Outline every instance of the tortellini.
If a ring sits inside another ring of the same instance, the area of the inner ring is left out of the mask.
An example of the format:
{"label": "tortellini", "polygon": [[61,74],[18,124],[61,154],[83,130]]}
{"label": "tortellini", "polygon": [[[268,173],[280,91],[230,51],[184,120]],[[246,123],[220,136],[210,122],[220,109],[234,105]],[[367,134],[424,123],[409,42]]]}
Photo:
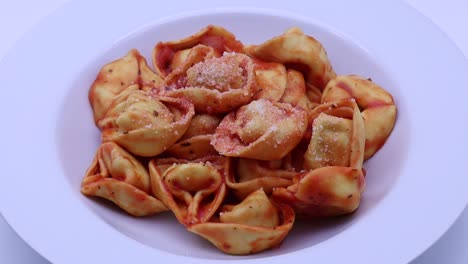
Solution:
{"label": "tortellini", "polygon": [[[309,217],[331,216],[351,213],[358,208],[365,185],[364,172],[362,168],[364,157],[364,144],[365,140],[364,125],[358,106],[354,101],[350,100],[331,104],[323,105],[314,109],[319,111],[318,117],[314,119],[312,137],[304,158],[304,167],[305,171],[294,176],[292,185],[285,188],[276,188],[273,192],[274,199],[290,204],[298,214]],[[352,112],[352,121],[346,119],[325,114],[324,112],[346,115],[345,107],[350,107]]]}
{"label": "tortellini", "polygon": [[366,137],[365,159],[369,158],[382,147],[393,129],[396,119],[396,113],[397,109],[391,94],[386,91],[381,87],[370,80],[356,75],[351,75],[347,76],[338,76],[330,81],[323,92],[322,103],[334,102],[334,101],[353,98],[362,110],[362,115],[364,120]]}
{"label": "tortellini", "polygon": [[225,53],[220,57],[216,57],[204,60],[201,58],[192,59],[189,55],[188,61],[174,70],[165,80],[165,90],[164,95],[177,98],[185,98],[189,100],[194,104],[196,111],[208,113],[226,113],[251,101],[254,93],[254,71],[252,59],[243,54],[237,53]]}
{"label": "tortellini", "polygon": [[186,38],[174,41],[160,42],[154,47],[152,57],[154,66],[161,77],[165,77],[182,63],[191,51],[192,48],[198,45],[203,45],[212,48],[212,52],[213,56],[220,56],[225,52],[241,52],[243,49],[243,44],[235,38],[235,37],[232,33],[221,27],[213,25],[209,25],[198,32],[197,33]]}
{"label": "tortellini", "polygon": [[279,204],[275,206],[261,189],[260,189],[248,195],[240,204],[233,206],[226,206],[222,208],[217,218],[213,218],[211,222],[196,224],[188,228],[189,231],[199,235],[213,243],[217,248],[227,253],[236,255],[253,254],[273,247],[279,244],[286,236],[291,229],[295,219],[295,215],[291,207],[285,204]]}
{"label": "tortellini", "polygon": [[311,110],[319,104],[320,100],[311,96],[309,97],[307,93],[307,85],[302,74],[298,71],[292,69],[288,69],[286,75],[287,73],[287,82],[286,86],[285,91],[280,100],[280,102],[289,103],[295,106],[299,106],[307,110]]}
{"label": "tortellini", "polygon": [[176,158],[193,160],[195,159],[218,154],[211,144],[212,135],[219,124],[221,120],[219,117],[206,114],[198,114],[193,117],[187,130],[180,140],[167,150],[167,153]]}
{"label": "tortellini", "polygon": [[190,121],[194,114],[193,106],[188,100],[168,97],[154,97],[143,91],[131,91],[123,94],[116,98],[107,111],[105,116],[98,124],[102,131],[102,138],[103,142],[113,141],[124,147],[135,155],[148,157],[158,155],[170,147],[181,137],[189,127]]}
{"label": "tortellini", "polygon": [[296,175],[295,183],[285,188],[277,188],[273,190],[273,195],[274,199],[291,205],[298,214],[305,217],[315,217],[334,216],[352,213],[357,209],[360,203],[361,193],[364,189],[365,185],[365,179],[362,171],[350,167],[332,166],[328,166],[309,171]]}
{"label": "tortellini", "polygon": [[156,159],[150,162],[149,167],[153,191],[173,212],[179,221],[181,223],[187,226],[208,221],[220,206],[226,194],[226,189],[225,180],[227,172],[224,168],[229,160],[223,157],[215,156],[203,159],[191,161],[172,159]]}
{"label": "tortellini", "polygon": [[215,149],[221,154],[226,156],[250,158],[262,160],[277,160],[282,158],[288,154],[299,142],[305,132],[307,124],[307,113],[301,107],[295,107],[290,104],[273,102],[265,99],[261,99],[252,102],[225,116],[216,130],[212,142]]}
{"label": "tortellini", "polygon": [[282,64],[273,62],[265,62],[258,60],[254,60],[254,64],[256,87],[255,99],[265,99],[273,101],[279,101],[285,93],[287,85],[287,71],[286,67]]}
{"label": "tortellini", "polygon": [[336,76],[325,50],[321,43],[312,37],[304,34],[299,28],[295,27],[288,30],[284,34],[271,39],[260,45],[253,45],[245,47],[246,53],[256,58],[267,61],[281,63],[289,67],[300,69],[304,69],[303,71],[307,81],[320,89],[324,88],[330,80]]}
{"label": "tortellini", "polygon": [[159,89],[163,84],[163,79],[152,71],[148,66],[145,58],[141,56],[137,50],[132,49],[126,56],[122,58],[105,65],[100,71],[96,79],[89,90],[89,99],[93,110],[95,123],[98,123],[104,116],[107,110],[114,100],[122,91],[127,89],[134,90],[142,89],[145,90],[149,90],[154,88]]}
{"label": "tortellini", "polygon": [[342,101],[334,103],[324,104],[314,109],[311,113],[312,116],[319,115],[313,119],[312,128],[312,133],[309,145],[304,157],[304,168],[309,170],[329,166],[349,166],[361,169],[364,156],[365,130],[363,118],[357,105],[353,100],[348,101]]}
{"label": "tortellini", "polygon": [[277,187],[286,187],[292,184],[292,179],[297,173],[292,166],[291,161],[291,156],[289,155],[282,160],[272,161],[263,161],[252,159],[246,159],[244,158],[238,159],[235,169],[236,173],[229,174],[227,180],[227,184],[232,190],[237,197],[243,198],[256,190],[262,188],[267,194],[271,194],[272,190]]}
{"label": "tortellini", "polygon": [[94,121],[101,132],[101,144],[81,184],[81,192],[88,196],[98,196],[109,200],[132,216],[146,216],[169,210],[183,227],[207,240],[221,251],[233,255],[251,254],[279,247],[293,227],[297,215],[301,221],[353,213],[358,209],[366,184],[366,172],[364,162],[381,148],[390,134],[396,121],[396,105],[391,94],[372,81],[355,75],[336,75],[325,50],[320,42],[295,27],[259,45],[244,45],[232,33],[221,27],[210,25],[193,35],[179,40],[159,42],[154,46],[152,56],[152,69],[140,53],[133,49],[125,56],[103,66],[89,90],[89,95]]}
{"label": "tortellini", "polygon": [[82,182],[81,191],[85,195],[102,197],[111,201],[127,212],[135,216],[145,216],[168,210],[166,206],[158,199],[151,195],[151,188],[149,175],[147,169],[137,160],[127,152],[113,142],[104,143],[100,146],[92,163],[85,175],[85,177]]}

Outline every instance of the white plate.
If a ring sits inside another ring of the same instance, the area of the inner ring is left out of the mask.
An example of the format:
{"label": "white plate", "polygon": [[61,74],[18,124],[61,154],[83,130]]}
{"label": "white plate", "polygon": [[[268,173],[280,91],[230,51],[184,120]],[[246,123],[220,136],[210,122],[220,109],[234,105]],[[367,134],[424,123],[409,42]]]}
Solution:
{"label": "white plate", "polygon": [[[3,156],[0,190],[0,212],[20,236],[42,255],[54,263],[107,263],[168,261],[172,263],[194,262],[208,263],[226,259],[253,262],[283,263],[287,261],[331,263],[351,262],[372,263],[403,263],[415,258],[443,234],[467,204],[468,194],[465,190],[468,182],[462,167],[468,161],[465,154],[467,129],[464,101],[468,94],[467,61],[448,39],[426,19],[402,2],[362,1],[359,5],[337,1],[295,4],[291,1],[267,1],[263,3],[246,1],[180,1],[163,5],[149,0],[125,5],[115,2],[74,1],[59,9],[22,38],[0,64],[0,82],[3,86],[0,108],[3,126],[1,132]],[[157,41],[176,39],[194,32],[209,23],[224,25],[245,43],[259,43],[295,25],[322,41],[338,74],[354,73],[368,76],[385,87],[394,95],[399,111],[394,132],[382,150],[366,164],[368,185],[360,209],[351,217],[310,226],[298,225],[280,248],[252,256],[234,257],[221,254],[208,243],[187,232],[168,214],[141,219],[132,218],[111,207],[82,196],[79,192],[80,181],[98,146],[99,131],[94,127],[86,92],[102,64],[125,54],[128,49],[137,47],[147,56]]]}

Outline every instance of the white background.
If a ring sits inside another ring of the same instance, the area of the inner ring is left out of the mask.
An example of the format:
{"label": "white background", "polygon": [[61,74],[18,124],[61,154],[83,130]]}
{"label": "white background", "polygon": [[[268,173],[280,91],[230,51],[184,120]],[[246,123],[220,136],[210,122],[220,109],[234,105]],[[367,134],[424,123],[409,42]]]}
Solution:
{"label": "white background", "polygon": [[[14,44],[16,40],[38,22],[68,0],[44,0],[40,1],[26,0],[0,0],[0,59]],[[457,44],[468,58],[468,34],[466,30],[468,23],[468,0],[407,0],[411,5],[430,18]],[[461,216],[442,238],[413,262],[413,264],[429,264],[444,263],[463,264],[468,263],[468,209],[465,209]],[[20,238],[15,233],[6,223],[0,216],[0,263],[49,263],[34,251]],[[407,241],[401,243],[410,243],[410,236]]]}

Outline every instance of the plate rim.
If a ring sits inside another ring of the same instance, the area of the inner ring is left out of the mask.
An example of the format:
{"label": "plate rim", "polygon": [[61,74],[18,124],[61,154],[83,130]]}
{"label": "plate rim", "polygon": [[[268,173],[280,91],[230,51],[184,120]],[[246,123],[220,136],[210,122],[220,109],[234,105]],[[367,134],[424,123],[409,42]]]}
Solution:
{"label": "plate rim", "polygon": [[[13,230],[18,234],[26,241],[27,241],[26,236],[24,234],[20,234],[15,227],[15,225],[18,226],[18,224],[10,220],[16,218],[9,215],[7,218],[3,212],[5,207],[1,206],[0,209],[1,212],[8,224],[13,227]],[[463,56],[463,55],[459,48],[454,44],[450,40],[447,35],[436,26],[433,22],[429,20],[424,16],[419,13],[420,16],[426,19],[426,23],[429,21],[432,26],[437,31],[438,31],[444,35],[451,44],[451,49],[455,48],[459,54]],[[62,7],[54,11],[54,13],[61,12],[63,12],[63,10],[67,10],[67,8],[70,8],[75,3],[67,3]],[[15,56],[10,54],[14,53],[14,51],[16,46],[16,43],[11,50],[8,52],[4,59],[0,63],[0,69],[2,66],[2,62],[3,64],[6,59],[5,58],[11,56]],[[445,230],[433,241],[431,242],[435,242],[451,225],[452,224],[456,221],[457,217],[453,218],[450,225],[446,226]],[[42,21],[41,23],[30,31],[25,35],[32,34],[30,32],[40,30],[40,25],[42,25]],[[464,206],[460,206],[461,210],[458,212],[457,216],[459,216],[465,207],[468,200],[468,199],[465,199]],[[415,9],[410,6],[410,5],[403,3],[400,4],[406,5],[412,9],[414,11]],[[22,38],[17,42],[20,42],[24,40],[24,38]],[[44,19],[44,20],[48,20],[50,16]],[[210,2],[205,2],[203,3],[207,4]],[[466,58],[465,60],[465,68],[466,66]],[[42,254],[41,251],[37,251],[41,254]],[[138,31],[141,29],[135,29]],[[426,248],[430,246],[430,243]],[[92,3],[91,1],[88,3]],[[34,249],[37,247],[33,247]],[[2,195],[1,192],[0,195]]]}

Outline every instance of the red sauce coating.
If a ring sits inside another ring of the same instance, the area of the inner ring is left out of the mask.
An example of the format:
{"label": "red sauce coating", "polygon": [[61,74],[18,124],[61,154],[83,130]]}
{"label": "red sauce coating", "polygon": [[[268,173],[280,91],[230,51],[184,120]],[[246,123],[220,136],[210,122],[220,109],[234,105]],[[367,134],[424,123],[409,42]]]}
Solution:
{"label": "red sauce coating", "polygon": [[202,44],[214,48],[217,53],[222,55],[225,50],[225,40],[223,37],[219,36],[215,36],[205,35],[200,38],[200,44]]}
{"label": "red sauce coating", "polygon": [[158,51],[156,58],[156,63],[160,68],[165,70],[167,74],[168,71],[169,73],[169,66],[172,59],[175,53],[171,48],[162,43],[158,43],[157,45],[157,49],[159,49],[159,53]]}
{"label": "red sauce coating", "polygon": [[289,68],[294,69],[301,72],[305,77],[309,77],[311,76],[307,76],[310,71],[310,66],[309,68],[306,64],[294,62],[289,62],[284,64],[286,68]]}
{"label": "red sauce coating", "polygon": [[266,62],[262,60],[257,59],[253,58],[255,69],[262,70],[271,70],[272,68],[276,68],[276,65],[278,65],[278,63],[272,62]]}
{"label": "red sauce coating", "polygon": [[338,82],[337,85],[338,87],[343,89],[344,90],[351,96],[353,96],[352,90],[346,83],[342,82]]}

